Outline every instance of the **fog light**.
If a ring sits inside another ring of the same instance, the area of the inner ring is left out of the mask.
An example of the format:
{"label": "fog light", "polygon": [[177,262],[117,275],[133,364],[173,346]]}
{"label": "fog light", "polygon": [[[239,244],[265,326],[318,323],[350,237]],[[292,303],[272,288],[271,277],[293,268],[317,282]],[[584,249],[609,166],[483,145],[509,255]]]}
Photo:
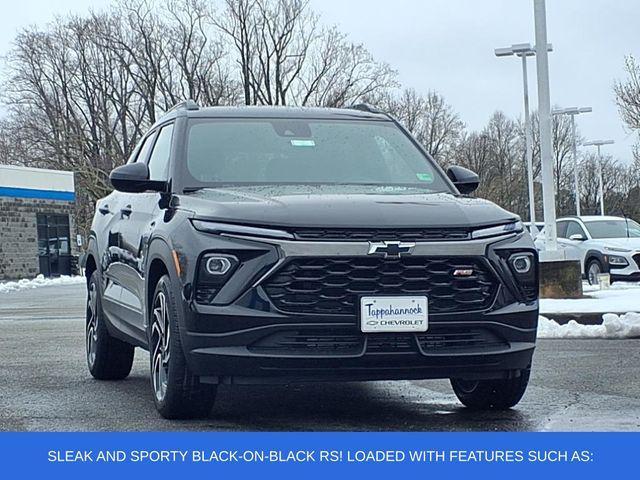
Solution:
{"label": "fog light", "polygon": [[520,255],[518,256],[514,256],[511,260],[513,268],[518,274],[524,274],[528,273],[531,269],[531,261],[530,256],[526,255]]}
{"label": "fog light", "polygon": [[220,256],[211,256],[207,258],[205,265],[207,273],[211,275],[224,275],[230,270],[232,266],[231,262],[228,258]]}

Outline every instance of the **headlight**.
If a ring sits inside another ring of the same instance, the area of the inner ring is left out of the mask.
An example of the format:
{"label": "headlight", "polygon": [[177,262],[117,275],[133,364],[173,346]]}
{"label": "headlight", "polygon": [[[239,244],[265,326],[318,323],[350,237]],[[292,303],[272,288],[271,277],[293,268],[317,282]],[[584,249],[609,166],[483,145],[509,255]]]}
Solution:
{"label": "headlight", "polygon": [[620,266],[625,266],[630,265],[628,261],[625,257],[616,255],[609,255],[608,257],[610,266],[611,265]]}
{"label": "headlight", "polygon": [[524,229],[523,225],[521,221],[517,221],[510,223],[506,224],[492,227],[484,228],[472,231],[471,238],[474,239],[491,237],[496,236],[505,235],[513,233],[521,233]]}
{"label": "headlight", "polygon": [[536,258],[533,253],[525,252],[518,252],[510,255],[507,260],[508,265],[512,273],[521,294],[527,302],[533,301],[538,298],[538,279]]}
{"label": "headlight", "polygon": [[258,227],[212,222],[195,219],[191,221],[196,230],[209,233],[222,234],[222,233],[249,236],[289,239],[294,239],[293,235],[285,231]]}
{"label": "headlight", "polygon": [[626,253],[630,253],[632,250],[627,249],[623,248],[613,247],[604,247],[605,250],[615,252]]}
{"label": "headlight", "polygon": [[511,265],[516,273],[522,275],[527,274],[531,270],[532,264],[532,256],[528,254],[522,254],[520,255],[513,255],[510,260]]}
{"label": "headlight", "polygon": [[208,253],[201,258],[199,263],[196,284],[196,302],[203,304],[213,304],[216,296],[237,269],[240,264],[239,260],[236,256],[228,254]]}

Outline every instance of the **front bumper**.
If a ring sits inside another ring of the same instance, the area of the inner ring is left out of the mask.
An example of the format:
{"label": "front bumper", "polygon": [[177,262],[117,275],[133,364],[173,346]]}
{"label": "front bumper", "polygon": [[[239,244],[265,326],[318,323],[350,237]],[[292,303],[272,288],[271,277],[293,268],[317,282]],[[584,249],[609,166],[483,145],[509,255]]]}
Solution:
{"label": "front bumper", "polygon": [[[183,348],[190,369],[204,381],[212,383],[284,383],[301,381],[376,380],[402,379],[457,378],[477,379],[507,378],[530,366],[535,344],[538,316],[538,300],[527,300],[509,273],[504,258],[514,251],[535,253],[529,237],[523,234],[499,238],[467,241],[417,243],[412,256],[482,257],[500,282],[492,305],[482,310],[459,313],[429,313],[429,330],[424,334],[365,334],[361,332],[358,317],[354,314],[287,313],[277,309],[262,285],[290,258],[367,256],[367,242],[309,242],[266,240],[203,234],[197,236],[198,244],[190,251],[203,252],[230,252],[248,259],[218,292],[214,302],[206,304],[196,301],[195,286],[197,261],[185,261],[180,291],[176,291],[176,298],[181,298],[180,327]],[[194,258],[186,249],[177,254]],[[255,256],[244,252],[259,252]]]}
{"label": "front bumper", "polygon": [[[538,315],[537,306],[513,305],[508,308],[488,314],[450,316],[430,319],[429,330],[423,334],[362,334],[355,318],[308,319],[304,316],[274,318],[242,315],[240,311],[225,315],[187,312],[187,324],[195,327],[183,334],[183,345],[190,368],[206,382],[217,383],[280,383],[312,381],[423,379],[456,377],[473,379],[506,378],[530,366],[535,344]],[[202,325],[215,325],[215,331],[202,332]],[[249,327],[238,329],[238,325]]]}

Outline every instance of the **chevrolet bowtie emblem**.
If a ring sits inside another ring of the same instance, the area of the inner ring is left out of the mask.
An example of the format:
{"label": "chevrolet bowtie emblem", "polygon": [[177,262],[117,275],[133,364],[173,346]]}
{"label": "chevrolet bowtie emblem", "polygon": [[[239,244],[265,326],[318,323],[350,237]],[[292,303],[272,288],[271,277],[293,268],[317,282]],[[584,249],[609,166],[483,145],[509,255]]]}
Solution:
{"label": "chevrolet bowtie emblem", "polygon": [[398,258],[405,254],[411,254],[415,246],[415,242],[386,241],[381,242],[369,242],[369,246],[368,255],[381,255],[385,257]]}

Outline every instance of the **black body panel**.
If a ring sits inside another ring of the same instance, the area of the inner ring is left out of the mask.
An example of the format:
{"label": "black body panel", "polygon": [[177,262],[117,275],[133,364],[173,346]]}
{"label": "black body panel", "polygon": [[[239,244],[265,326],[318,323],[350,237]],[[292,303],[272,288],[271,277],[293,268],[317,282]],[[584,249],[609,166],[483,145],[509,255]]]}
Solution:
{"label": "black body panel", "polygon": [[[524,252],[538,258],[529,235],[516,232],[499,234],[493,238],[472,238],[473,230],[515,223],[517,216],[485,200],[458,195],[451,183],[451,193],[425,193],[417,189],[335,185],[328,191],[316,185],[241,185],[186,191],[181,182],[186,125],[190,117],[295,118],[333,118],[393,122],[387,115],[343,109],[214,108],[197,111],[175,110],[162,119],[145,137],[152,142],[161,126],[174,122],[166,192],[113,193],[97,202],[87,257],[100,274],[104,311],[110,334],[148,349],[149,306],[159,275],[169,274],[174,297],[179,300],[177,320],[188,367],[208,383],[431,378],[509,378],[530,366],[535,344],[538,315],[537,282],[525,292],[507,263],[511,252]],[[419,334],[362,334],[356,304],[359,295],[424,295],[430,297],[429,330]],[[205,232],[194,228],[194,220],[278,230],[288,236],[284,244],[268,236]],[[413,254],[385,261],[368,255],[369,242],[411,242],[429,249],[430,254]],[[238,258],[238,264],[219,285],[202,280],[202,259],[213,253]],[[470,270],[469,278],[453,278],[455,270]],[[311,279],[308,274],[317,261],[321,273]],[[355,248],[361,253],[351,255],[344,252]]]}

